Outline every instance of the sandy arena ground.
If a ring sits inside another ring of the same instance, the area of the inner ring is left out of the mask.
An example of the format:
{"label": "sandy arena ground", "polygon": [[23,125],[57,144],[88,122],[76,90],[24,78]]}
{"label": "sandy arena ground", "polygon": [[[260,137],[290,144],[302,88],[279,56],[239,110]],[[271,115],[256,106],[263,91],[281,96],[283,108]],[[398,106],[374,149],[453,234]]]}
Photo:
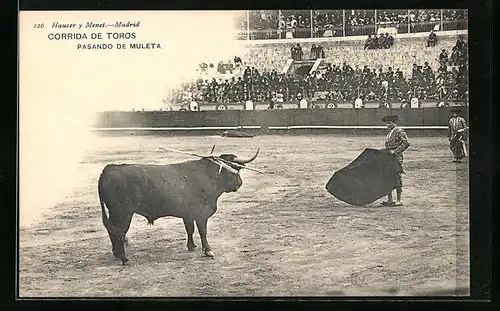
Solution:
{"label": "sandy arena ground", "polygon": [[[332,174],[349,163],[367,147],[382,147],[385,136],[351,137],[336,135],[300,136],[265,136],[249,139],[210,137],[104,136],[98,140],[99,146],[89,151],[79,166],[82,182],[63,202],[46,211],[35,224],[20,230],[19,297],[192,296],[304,296],[469,294],[469,184],[468,163],[456,164],[451,162],[451,154],[446,137],[410,137],[411,147],[405,152],[404,207],[379,207],[380,200],[367,207],[354,207],[337,200],[326,191],[325,186]],[[102,168],[109,163],[170,163],[194,158],[157,150],[161,146],[198,153],[209,153],[213,144],[217,144],[215,153],[234,153],[243,157],[251,156],[257,148],[261,149],[260,155],[250,166],[273,174],[263,175],[246,170],[242,172],[243,185],[237,193],[223,194],[219,200],[218,211],[208,222],[208,239],[215,254],[214,258],[202,257],[199,235],[195,230],[196,251],[190,253],[186,247],[186,233],[181,219],[163,217],[150,227],[144,217],[135,214],[128,236],[130,243],[126,250],[132,266],[124,266],[112,256],[109,237],[102,223],[97,193],[97,181]]]}

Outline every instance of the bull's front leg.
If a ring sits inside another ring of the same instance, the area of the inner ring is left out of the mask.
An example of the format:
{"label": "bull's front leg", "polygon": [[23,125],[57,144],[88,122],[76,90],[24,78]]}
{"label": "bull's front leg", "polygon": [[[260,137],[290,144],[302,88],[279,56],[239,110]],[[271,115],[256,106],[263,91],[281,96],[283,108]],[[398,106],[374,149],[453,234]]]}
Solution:
{"label": "bull's front leg", "polygon": [[187,247],[189,251],[194,251],[196,248],[196,246],[193,239],[194,227],[194,223],[193,219],[183,218],[183,219],[187,234]]}
{"label": "bull's front leg", "polygon": [[197,227],[201,238],[202,246],[202,250],[205,256],[210,257],[214,257],[214,254],[211,249],[207,240],[207,224],[208,218],[202,218],[196,220]]}

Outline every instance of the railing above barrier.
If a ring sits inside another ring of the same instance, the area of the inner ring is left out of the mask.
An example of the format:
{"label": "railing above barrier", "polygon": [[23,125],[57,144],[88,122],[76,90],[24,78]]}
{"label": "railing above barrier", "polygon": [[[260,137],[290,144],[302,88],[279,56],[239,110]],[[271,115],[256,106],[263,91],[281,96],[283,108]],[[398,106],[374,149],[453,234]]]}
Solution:
{"label": "railing above barrier", "polygon": [[199,103],[193,102],[190,104],[185,104],[181,103],[172,105],[166,110],[177,111],[209,111],[216,110],[220,111],[233,110],[259,110],[282,109],[321,109],[350,108],[426,108],[458,106],[467,106],[467,101],[462,99],[423,100],[415,98],[409,100],[399,101],[389,100],[379,101],[363,100],[357,103],[355,100],[330,100],[320,98],[314,101],[300,100],[296,100],[281,102],[260,101],[256,102],[251,101],[241,102],[229,102]]}
{"label": "railing above barrier", "polygon": [[413,33],[449,30],[465,30],[468,26],[468,13],[466,9],[408,10],[378,10],[296,10],[292,12],[288,10],[246,11],[241,16],[239,23],[241,27],[234,37],[238,40],[283,40],[297,38],[305,39],[309,38],[354,36],[376,34],[380,32],[389,32],[389,29],[394,29],[395,34]]}
{"label": "railing above barrier", "polygon": [[[308,95],[315,100],[318,98],[336,103],[344,104],[353,102],[357,97],[361,97],[364,101],[371,102],[390,101],[390,102],[406,100],[410,101],[409,94],[420,101],[427,102],[436,101],[443,102],[453,101],[466,102],[468,94],[468,88],[461,85],[457,85],[452,87],[448,86],[435,87],[429,88],[425,86],[413,87],[395,87],[391,86],[386,89],[382,86],[369,88],[360,87],[350,88],[337,88],[333,87],[301,88],[290,89],[286,86],[282,87],[282,93],[276,93],[286,101],[290,101],[296,98],[298,94]],[[261,98],[252,102],[259,103],[267,102],[264,99],[266,93],[259,90],[263,88],[260,85],[256,86],[251,85],[248,92],[233,93],[232,95],[222,94],[212,97],[208,97],[209,93],[198,92],[196,97],[202,99],[198,105],[228,104],[230,105],[239,99],[246,98]],[[175,106],[189,106],[181,96],[177,96],[172,101]],[[273,91],[277,91],[280,87],[276,87]],[[244,104],[241,99],[239,103]]]}

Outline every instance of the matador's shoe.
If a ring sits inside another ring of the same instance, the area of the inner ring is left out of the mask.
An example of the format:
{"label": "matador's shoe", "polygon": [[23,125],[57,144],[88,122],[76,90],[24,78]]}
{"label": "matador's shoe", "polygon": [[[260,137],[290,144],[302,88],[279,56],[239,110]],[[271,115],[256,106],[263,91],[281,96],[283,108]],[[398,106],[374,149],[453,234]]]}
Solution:
{"label": "matador's shoe", "polygon": [[385,201],[380,204],[383,206],[394,206],[395,204],[395,202],[393,201]]}

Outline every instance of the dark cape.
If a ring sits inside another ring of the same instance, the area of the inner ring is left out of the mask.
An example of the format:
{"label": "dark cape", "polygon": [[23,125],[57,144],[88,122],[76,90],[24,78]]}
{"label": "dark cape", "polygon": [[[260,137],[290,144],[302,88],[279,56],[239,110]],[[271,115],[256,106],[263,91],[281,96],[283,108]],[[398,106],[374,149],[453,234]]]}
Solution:
{"label": "dark cape", "polygon": [[464,131],[462,132],[458,132],[454,135],[450,141],[450,148],[453,154],[456,159],[461,159],[467,156],[467,154],[465,142],[466,138],[465,136],[465,132]]}
{"label": "dark cape", "polygon": [[398,186],[398,175],[403,172],[402,167],[395,155],[391,155],[386,150],[365,149],[357,158],[348,165],[334,173],[326,185],[328,192],[338,199],[349,204],[357,206],[363,206],[371,203],[385,196]]}

